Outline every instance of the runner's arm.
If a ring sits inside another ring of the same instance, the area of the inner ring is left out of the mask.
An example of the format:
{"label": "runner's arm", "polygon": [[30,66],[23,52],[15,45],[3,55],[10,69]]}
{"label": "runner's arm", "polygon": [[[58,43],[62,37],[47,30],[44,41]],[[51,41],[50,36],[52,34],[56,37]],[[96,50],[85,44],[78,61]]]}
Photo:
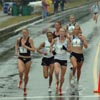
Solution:
{"label": "runner's arm", "polygon": [[15,55],[18,56],[19,52],[18,53],[19,43],[19,39],[17,39],[15,46]]}
{"label": "runner's arm", "polygon": [[24,44],[22,44],[24,48],[25,48],[33,52],[35,51],[34,43],[31,37],[29,40],[30,46],[31,47],[29,47]]}
{"label": "runner's arm", "polygon": [[39,54],[44,54],[44,52],[40,49],[44,48],[45,44],[45,42],[43,42],[43,44],[42,42],[38,48],[37,47],[37,52],[41,53]]}

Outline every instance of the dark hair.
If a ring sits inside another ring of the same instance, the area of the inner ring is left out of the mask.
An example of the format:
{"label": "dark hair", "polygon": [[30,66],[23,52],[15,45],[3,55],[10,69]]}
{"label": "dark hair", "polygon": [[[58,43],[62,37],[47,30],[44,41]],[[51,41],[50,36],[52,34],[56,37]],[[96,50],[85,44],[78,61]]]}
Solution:
{"label": "dark hair", "polygon": [[62,25],[61,21],[56,21],[56,23],[60,24],[61,25]]}
{"label": "dark hair", "polygon": [[54,34],[50,31],[49,31],[45,34],[48,35],[49,33]]}

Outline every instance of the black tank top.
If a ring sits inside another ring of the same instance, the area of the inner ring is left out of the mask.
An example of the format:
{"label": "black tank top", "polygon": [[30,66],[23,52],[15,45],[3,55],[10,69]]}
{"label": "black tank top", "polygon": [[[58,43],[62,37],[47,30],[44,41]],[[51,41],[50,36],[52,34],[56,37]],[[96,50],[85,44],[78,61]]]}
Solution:
{"label": "black tank top", "polygon": [[52,35],[53,35],[53,39],[59,37],[60,37],[60,35],[56,35],[55,32],[55,30]]}
{"label": "black tank top", "polygon": [[69,26],[73,25],[74,26],[77,24],[75,23],[72,24],[70,23],[67,25]]}
{"label": "black tank top", "polygon": [[[22,56],[30,56],[30,50],[29,50],[25,48],[23,48],[21,42],[22,38],[21,36],[19,43],[19,54]],[[29,37],[28,37],[26,42],[25,45],[29,47],[31,47],[30,43],[29,42]]]}

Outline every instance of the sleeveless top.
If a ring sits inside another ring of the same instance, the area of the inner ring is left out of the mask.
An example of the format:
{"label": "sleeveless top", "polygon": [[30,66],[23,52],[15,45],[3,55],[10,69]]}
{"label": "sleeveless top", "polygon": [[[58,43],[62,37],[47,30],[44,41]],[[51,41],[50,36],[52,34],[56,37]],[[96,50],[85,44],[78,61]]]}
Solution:
{"label": "sleeveless top", "polygon": [[72,32],[75,27],[76,23],[73,24],[69,23],[68,26],[68,33]]}
{"label": "sleeveless top", "polygon": [[[27,49],[21,46],[23,45],[21,44],[22,36],[19,41],[19,55],[24,56],[30,56],[30,50]],[[30,43],[29,42],[29,37],[28,37],[25,44],[26,46],[31,47]]]}
{"label": "sleeveless top", "polygon": [[47,39],[45,42],[45,46],[42,50],[47,53],[47,55],[43,55],[43,57],[49,58],[54,56],[53,55],[50,51],[50,43]]}
{"label": "sleeveless top", "polygon": [[77,36],[73,36],[72,39],[72,46],[75,47],[81,47],[83,44],[81,39]]}
{"label": "sleeveless top", "polygon": [[55,30],[52,35],[53,35],[53,38],[56,38],[60,36],[61,35],[57,35],[55,34],[56,32]]}
{"label": "sleeveless top", "polygon": [[92,8],[93,13],[98,13],[99,11],[99,6],[97,5],[93,5]]}
{"label": "sleeveless top", "polygon": [[63,41],[65,42],[60,42],[58,37],[57,40],[55,44],[55,50],[56,54],[54,58],[60,60],[67,60],[67,51],[63,50],[62,48],[63,44],[66,48],[67,46],[67,40]]}

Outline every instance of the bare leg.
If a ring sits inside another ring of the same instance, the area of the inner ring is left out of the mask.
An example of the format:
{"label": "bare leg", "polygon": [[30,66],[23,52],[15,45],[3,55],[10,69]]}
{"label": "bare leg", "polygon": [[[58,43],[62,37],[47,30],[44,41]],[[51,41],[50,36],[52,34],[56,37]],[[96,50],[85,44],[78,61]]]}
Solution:
{"label": "bare leg", "polygon": [[24,66],[25,66],[23,62],[19,59],[18,60],[18,66],[19,76],[20,80],[18,84],[18,88],[21,88],[23,79]]}
{"label": "bare leg", "polygon": [[75,57],[71,57],[70,61],[71,59],[71,63],[73,67],[73,76],[75,76],[77,65],[77,61]]}
{"label": "bare leg", "polygon": [[50,66],[43,66],[43,75],[46,80],[48,77],[48,67]]}
{"label": "bare leg", "polygon": [[79,82],[80,77],[81,73],[81,69],[83,64],[83,62],[79,62],[81,63],[78,63],[77,70],[77,81]]}
{"label": "bare leg", "polygon": [[50,66],[49,79],[49,87],[51,87],[51,82],[52,84],[53,77],[54,65],[52,63]]}
{"label": "bare leg", "polygon": [[59,79],[59,75],[61,70],[60,65],[60,64],[56,62],[57,63],[54,63],[55,74],[56,80],[56,90],[58,91]]}
{"label": "bare leg", "polygon": [[31,61],[30,61],[25,64],[24,77],[24,95],[28,94],[26,92],[26,88],[29,78],[28,76],[29,74],[31,63]]}
{"label": "bare leg", "polygon": [[96,19],[95,17],[96,20],[96,24],[98,20],[98,14],[95,15]]}
{"label": "bare leg", "polygon": [[64,78],[66,71],[66,66],[61,66],[61,72],[60,83],[60,87],[58,88],[62,89],[62,86],[64,82]]}

